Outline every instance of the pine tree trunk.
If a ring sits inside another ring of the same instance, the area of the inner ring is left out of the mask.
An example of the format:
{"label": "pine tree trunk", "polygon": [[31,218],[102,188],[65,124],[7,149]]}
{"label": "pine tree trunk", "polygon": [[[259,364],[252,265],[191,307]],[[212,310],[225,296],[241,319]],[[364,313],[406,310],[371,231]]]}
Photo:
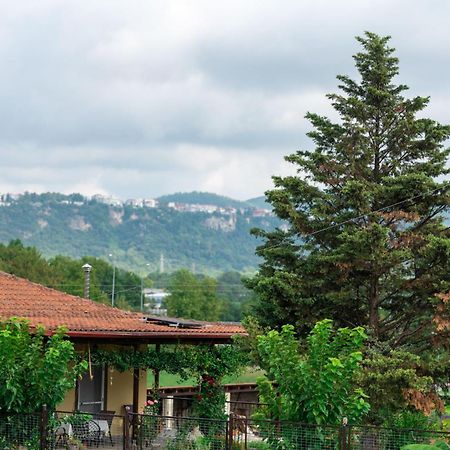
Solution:
{"label": "pine tree trunk", "polygon": [[378,307],[379,301],[379,292],[378,277],[373,277],[370,282],[369,301],[369,325],[374,335],[377,339],[379,336],[379,311]]}

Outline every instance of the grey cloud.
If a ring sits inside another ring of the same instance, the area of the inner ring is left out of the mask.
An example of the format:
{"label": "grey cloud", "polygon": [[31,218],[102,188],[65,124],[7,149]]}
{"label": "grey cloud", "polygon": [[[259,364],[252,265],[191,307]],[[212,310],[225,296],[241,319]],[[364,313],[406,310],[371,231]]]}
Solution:
{"label": "grey cloud", "polygon": [[428,115],[449,123],[448,102],[450,56],[447,50],[450,33],[446,23],[450,8],[447,1],[347,0],[339,3],[322,0],[269,2],[232,0],[225,2],[171,0],[89,1],[24,0],[20,2],[4,2],[0,19],[0,177],[0,189],[66,190],[81,188],[86,192],[103,191],[124,197],[146,192],[155,195],[179,190],[208,189],[242,198],[258,194],[269,187],[271,174],[288,170],[282,159],[283,155],[311,145],[304,134],[309,127],[303,116],[308,111],[334,115],[323,94],[336,91],[336,73],[354,73],[351,55],[359,48],[353,37],[367,29],[390,35],[401,59],[401,81],[412,86],[411,94],[433,95]]}

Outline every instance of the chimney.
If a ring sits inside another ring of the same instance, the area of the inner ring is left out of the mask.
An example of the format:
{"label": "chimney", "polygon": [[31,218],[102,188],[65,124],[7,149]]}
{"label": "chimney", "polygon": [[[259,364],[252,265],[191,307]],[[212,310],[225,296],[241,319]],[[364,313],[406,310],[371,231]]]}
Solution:
{"label": "chimney", "polygon": [[82,266],[85,275],[84,278],[84,292],[83,294],[84,298],[89,298],[90,294],[90,274],[92,267],[92,266],[87,263]]}

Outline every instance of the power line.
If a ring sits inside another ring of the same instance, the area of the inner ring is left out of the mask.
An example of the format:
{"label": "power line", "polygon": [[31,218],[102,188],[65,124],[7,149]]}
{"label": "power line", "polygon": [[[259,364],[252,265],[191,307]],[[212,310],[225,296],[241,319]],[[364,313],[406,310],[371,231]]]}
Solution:
{"label": "power line", "polygon": [[[450,183],[445,186],[441,187],[435,189],[403,200],[383,207],[378,209],[346,220],[323,228],[306,234],[302,235],[302,237],[310,237],[316,235],[320,233],[355,221],[366,217],[373,214],[384,211],[391,208],[414,200],[432,195],[436,192],[441,190],[446,191],[450,188]],[[265,249],[278,248],[282,244],[265,247]]]}

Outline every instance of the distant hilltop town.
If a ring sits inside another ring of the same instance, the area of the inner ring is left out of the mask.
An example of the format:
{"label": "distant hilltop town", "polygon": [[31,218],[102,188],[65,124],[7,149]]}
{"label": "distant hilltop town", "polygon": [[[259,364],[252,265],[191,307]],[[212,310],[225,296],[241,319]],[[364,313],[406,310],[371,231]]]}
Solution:
{"label": "distant hilltop town", "polygon": [[[79,206],[93,201],[99,203],[118,208],[122,208],[126,206],[136,208],[169,208],[184,213],[195,213],[216,214],[230,216],[234,216],[238,213],[248,215],[255,217],[262,217],[273,216],[272,210],[263,208],[251,207],[244,207],[238,208],[230,206],[220,206],[212,204],[173,202],[175,201],[161,202],[157,199],[151,198],[136,198],[128,199],[124,201],[114,196],[100,194],[96,194],[90,197],[79,194],[73,194],[67,195],[59,194],[51,200],[61,204],[69,204]],[[45,194],[34,194],[26,193],[22,194],[6,193],[0,195],[0,206],[9,206],[14,203],[20,201],[24,196],[35,197],[38,202],[40,196]]]}

